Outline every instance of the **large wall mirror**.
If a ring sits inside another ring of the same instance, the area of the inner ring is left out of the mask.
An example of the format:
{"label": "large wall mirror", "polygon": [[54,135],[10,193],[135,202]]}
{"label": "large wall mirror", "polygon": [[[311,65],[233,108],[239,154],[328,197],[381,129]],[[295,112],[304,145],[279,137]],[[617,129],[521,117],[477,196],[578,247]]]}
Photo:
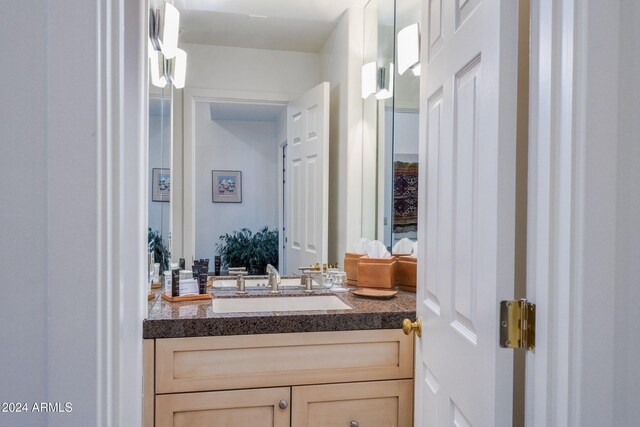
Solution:
{"label": "large wall mirror", "polygon": [[[180,13],[179,46],[188,56],[185,88],[150,89],[149,112],[150,229],[157,230],[170,253],[172,263],[184,257],[187,269],[194,259],[212,259],[224,253],[222,269],[244,265],[254,274],[262,274],[268,262],[285,274],[298,274],[298,267],[314,264],[341,264],[345,253],[362,237],[381,240],[389,247],[402,236],[411,237],[416,225],[406,214],[400,227],[401,216],[392,212],[400,196],[394,194],[394,177],[403,161],[408,172],[417,161],[417,91],[418,78],[403,83],[404,76],[388,75],[407,96],[398,93],[383,100],[363,100],[361,88],[361,67],[370,53],[378,63],[394,64],[395,56],[396,7],[393,0],[334,0],[330,2],[300,2],[292,0],[217,2],[193,0],[173,0],[173,4]],[[155,201],[155,169],[169,170],[169,201]],[[372,33],[379,41],[369,44]],[[397,150],[397,139],[402,138],[401,149]],[[409,21],[419,19],[419,11]],[[378,11],[372,13],[373,1]]]}
{"label": "large wall mirror", "polygon": [[375,64],[377,93],[363,93],[364,154],[363,159],[363,179],[365,190],[362,224],[364,237],[380,240],[391,250],[406,254],[417,237],[418,213],[419,76],[419,69],[406,71],[401,74],[398,65],[398,56],[404,46],[398,44],[398,33],[408,27],[420,23],[420,0],[395,1],[391,0],[370,0],[365,7],[364,22],[365,33],[364,44],[364,62],[363,75],[367,72],[366,65]]}

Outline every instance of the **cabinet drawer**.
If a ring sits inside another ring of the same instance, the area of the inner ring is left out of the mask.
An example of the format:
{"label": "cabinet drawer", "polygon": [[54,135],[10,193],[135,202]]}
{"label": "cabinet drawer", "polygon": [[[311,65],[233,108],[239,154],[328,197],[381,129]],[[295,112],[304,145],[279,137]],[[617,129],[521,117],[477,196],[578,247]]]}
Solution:
{"label": "cabinet drawer", "polygon": [[387,381],[292,387],[292,426],[301,427],[351,427],[355,426],[366,427],[411,427],[413,415],[413,380],[402,380],[400,381]]}
{"label": "cabinet drawer", "polygon": [[413,378],[413,340],[398,330],[371,330],[367,331],[352,331],[235,336],[166,339],[156,340],[156,393],[164,393],[282,386],[409,378]]}
{"label": "cabinet drawer", "polygon": [[[202,426],[213,427],[288,427],[290,422],[290,388],[279,388],[248,390],[161,395],[156,397],[156,427],[198,427]],[[283,399],[286,403],[286,407],[282,408],[278,405]]]}

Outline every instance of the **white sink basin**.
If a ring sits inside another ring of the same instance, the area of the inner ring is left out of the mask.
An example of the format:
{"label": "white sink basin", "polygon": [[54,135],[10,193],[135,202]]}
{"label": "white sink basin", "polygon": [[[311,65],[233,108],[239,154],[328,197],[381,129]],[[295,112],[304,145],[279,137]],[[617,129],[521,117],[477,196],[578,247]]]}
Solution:
{"label": "white sink basin", "polygon": [[[230,278],[228,279],[217,279],[213,281],[213,289],[224,289],[235,288],[237,283],[236,278]],[[253,278],[249,279],[245,279],[245,288],[257,288],[258,285],[262,286],[267,284],[268,280],[267,278]],[[300,278],[282,278],[279,287],[283,288],[300,287]]]}
{"label": "white sink basin", "polygon": [[332,295],[324,295],[322,296],[279,297],[260,297],[238,298],[214,298],[213,303],[213,311],[217,313],[258,312],[287,311],[340,310],[350,310],[352,308],[337,297]]}

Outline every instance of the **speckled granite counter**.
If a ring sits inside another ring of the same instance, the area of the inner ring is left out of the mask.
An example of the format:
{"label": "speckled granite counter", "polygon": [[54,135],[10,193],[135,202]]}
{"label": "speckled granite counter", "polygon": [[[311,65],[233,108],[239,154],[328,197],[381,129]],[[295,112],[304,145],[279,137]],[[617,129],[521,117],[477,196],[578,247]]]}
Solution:
{"label": "speckled granite counter", "polygon": [[[415,294],[399,290],[396,296],[388,300],[362,298],[349,293],[334,293],[353,309],[349,310],[243,313],[213,313],[211,300],[171,303],[164,301],[157,290],[156,298],[149,301],[149,314],[143,325],[143,335],[144,339],[236,335],[332,331],[383,329],[401,328],[404,318],[414,319],[416,302]],[[227,297],[242,298],[247,296],[236,296],[234,291],[213,291],[214,298],[223,298]],[[282,291],[282,296],[292,296],[303,295],[301,291],[295,290]],[[270,297],[267,291],[252,291],[248,296]],[[319,295],[334,294],[330,292],[318,292]]]}

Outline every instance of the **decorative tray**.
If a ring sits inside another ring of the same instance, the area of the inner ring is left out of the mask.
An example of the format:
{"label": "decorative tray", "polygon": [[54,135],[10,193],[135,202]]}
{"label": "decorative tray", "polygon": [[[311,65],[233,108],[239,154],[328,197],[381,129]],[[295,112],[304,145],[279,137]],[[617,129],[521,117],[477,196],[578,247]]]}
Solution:
{"label": "decorative tray", "polygon": [[351,292],[355,295],[362,297],[370,298],[385,299],[389,299],[393,297],[398,293],[394,290],[388,290],[365,288],[360,288]]}
{"label": "decorative tray", "polygon": [[173,297],[166,294],[162,292],[162,299],[169,302],[176,302],[191,301],[204,300],[208,300],[212,299],[212,295],[208,293],[204,294],[190,295]]}

